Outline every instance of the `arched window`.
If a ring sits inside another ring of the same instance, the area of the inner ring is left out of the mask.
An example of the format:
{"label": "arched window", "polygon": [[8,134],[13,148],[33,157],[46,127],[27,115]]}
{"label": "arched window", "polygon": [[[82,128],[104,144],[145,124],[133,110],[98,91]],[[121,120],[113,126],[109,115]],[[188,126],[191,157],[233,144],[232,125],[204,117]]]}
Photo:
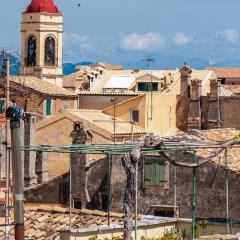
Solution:
{"label": "arched window", "polygon": [[51,36],[50,36],[46,38],[45,43],[45,65],[48,66],[54,66],[55,64],[55,39]]}
{"label": "arched window", "polygon": [[27,46],[27,66],[36,66],[36,38],[33,36],[32,36],[28,39]]}

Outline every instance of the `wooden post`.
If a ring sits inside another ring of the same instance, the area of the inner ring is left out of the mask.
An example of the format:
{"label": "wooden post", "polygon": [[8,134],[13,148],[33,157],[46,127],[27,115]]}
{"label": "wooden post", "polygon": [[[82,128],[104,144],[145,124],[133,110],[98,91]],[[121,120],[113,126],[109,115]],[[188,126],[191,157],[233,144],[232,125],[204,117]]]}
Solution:
{"label": "wooden post", "polygon": [[135,186],[136,188],[136,176],[137,164],[141,156],[141,146],[137,145],[131,153],[126,154],[121,158],[122,164],[126,173],[127,179],[126,188],[125,188],[124,209],[125,216],[124,219],[124,239],[127,240],[131,240],[131,235],[133,224],[134,207],[135,203],[136,191]]}

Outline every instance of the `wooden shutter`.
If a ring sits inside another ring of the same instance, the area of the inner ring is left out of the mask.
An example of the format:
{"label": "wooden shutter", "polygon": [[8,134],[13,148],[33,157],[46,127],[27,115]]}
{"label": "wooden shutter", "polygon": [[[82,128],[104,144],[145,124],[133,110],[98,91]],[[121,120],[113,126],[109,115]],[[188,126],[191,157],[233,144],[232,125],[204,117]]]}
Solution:
{"label": "wooden shutter", "polygon": [[3,110],[5,102],[4,100],[0,100],[0,114],[4,113],[3,112]]}
{"label": "wooden shutter", "polygon": [[152,166],[152,162],[150,161],[146,161],[144,164],[144,183],[146,186],[153,185],[153,177],[154,173],[151,171],[153,170]]}
{"label": "wooden shutter", "polygon": [[51,99],[47,99],[46,102],[46,116],[50,116],[52,113],[52,100]]}
{"label": "wooden shutter", "polygon": [[165,184],[165,166],[164,161],[160,160],[161,159],[156,159],[155,166],[156,172],[156,176],[155,183],[158,187],[159,185],[162,186]]}
{"label": "wooden shutter", "polygon": [[152,159],[147,159],[144,164],[144,185],[149,186],[164,186],[165,182],[165,162],[162,160],[158,158],[150,158]]}

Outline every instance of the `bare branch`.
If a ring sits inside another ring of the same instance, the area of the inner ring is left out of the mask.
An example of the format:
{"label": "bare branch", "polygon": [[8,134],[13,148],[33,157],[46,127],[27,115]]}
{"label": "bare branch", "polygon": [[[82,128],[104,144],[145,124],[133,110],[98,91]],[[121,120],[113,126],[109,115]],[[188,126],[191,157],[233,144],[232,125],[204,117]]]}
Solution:
{"label": "bare branch", "polygon": [[218,148],[214,151],[212,152],[206,157],[200,160],[195,163],[190,163],[178,162],[174,159],[171,158],[170,155],[164,152],[160,152],[160,155],[164,156],[168,162],[175,166],[182,167],[193,168],[197,168],[204,164],[208,163],[211,159],[217,156],[223,151],[224,151],[225,147],[231,146],[235,145],[240,144],[240,141],[238,140],[230,140],[222,145],[222,148]]}

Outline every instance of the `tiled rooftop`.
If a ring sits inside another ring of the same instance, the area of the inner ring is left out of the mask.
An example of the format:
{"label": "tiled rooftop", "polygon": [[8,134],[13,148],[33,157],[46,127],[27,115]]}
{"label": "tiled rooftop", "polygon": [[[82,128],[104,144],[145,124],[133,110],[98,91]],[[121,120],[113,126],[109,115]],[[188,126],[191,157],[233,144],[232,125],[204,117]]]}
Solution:
{"label": "tiled rooftop", "polygon": [[[65,230],[69,228],[69,213],[68,209],[60,207],[52,206],[46,206],[43,205],[39,206],[25,206],[25,235],[27,238],[34,237],[39,240],[52,240],[58,233],[58,231]],[[96,210],[91,210],[85,209],[79,210],[73,209],[71,219],[72,229],[84,228],[94,226],[102,225],[107,224],[107,213]],[[116,213],[110,213],[110,224],[123,224],[123,215]],[[0,230],[0,239],[3,239],[4,229],[3,226]]]}
{"label": "tiled rooftop", "polygon": [[[202,142],[211,143],[215,141],[219,142],[220,141],[225,142],[230,140],[239,135],[240,135],[240,130],[234,129],[213,129],[211,130],[193,130],[189,133],[185,133],[181,132],[174,136],[165,138],[166,140],[181,141],[185,141]],[[235,148],[231,149],[228,149],[228,168],[231,170],[235,172],[240,172],[240,162],[239,158],[240,154],[240,148]],[[204,148],[206,149],[196,149],[196,155],[200,157],[205,157],[215,149],[210,149]],[[211,161],[222,166],[226,165],[225,164],[224,156],[224,152],[218,156],[212,159]]]}
{"label": "tiled rooftop", "polygon": [[[210,80],[212,73],[212,71],[206,70],[194,70],[193,68],[191,75],[191,79],[196,80],[194,79],[201,80],[205,85],[205,81],[209,78]],[[180,72],[179,71],[175,74],[175,78],[174,81],[170,87],[164,91],[166,92],[166,93],[179,95],[180,93]]]}
{"label": "tiled rooftop", "polygon": [[15,83],[20,85],[21,86],[29,88],[35,90],[35,91],[45,95],[62,96],[71,96],[76,97],[76,94],[63,88],[47,82],[47,81],[42,80],[33,76],[12,76],[10,80]]}
{"label": "tiled rooftop", "polygon": [[[114,133],[114,128],[112,118],[113,117],[106,114],[105,114],[100,110],[78,110],[73,109],[69,110],[66,110],[72,114],[73,114],[86,121],[86,123],[89,122],[94,124],[98,127],[108,131],[112,134]],[[116,135],[132,134],[131,133],[131,124],[122,120],[118,119],[117,118],[116,125]],[[133,133],[136,134],[145,134],[146,132],[145,130],[135,125],[133,127]]]}
{"label": "tiled rooftop", "polygon": [[70,74],[63,77],[63,87],[68,88],[75,88],[75,82],[76,78],[83,77],[83,73],[81,71],[77,71],[75,72]]}
{"label": "tiled rooftop", "polygon": [[218,78],[240,78],[240,68],[229,68],[213,67],[209,67],[205,69],[210,70],[212,70],[216,74]]}

